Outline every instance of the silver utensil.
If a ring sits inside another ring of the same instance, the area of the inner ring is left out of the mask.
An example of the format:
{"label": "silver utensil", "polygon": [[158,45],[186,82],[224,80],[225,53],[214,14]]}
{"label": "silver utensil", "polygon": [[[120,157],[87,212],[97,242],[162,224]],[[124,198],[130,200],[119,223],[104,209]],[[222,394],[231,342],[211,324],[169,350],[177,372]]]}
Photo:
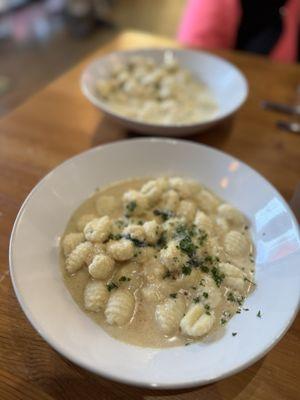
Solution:
{"label": "silver utensil", "polygon": [[292,122],[280,120],[278,121],[277,122],[277,127],[281,129],[286,130],[290,132],[296,133],[300,133],[300,123],[296,122]]}
{"label": "silver utensil", "polygon": [[300,105],[291,105],[265,100],[261,102],[261,105],[263,109],[270,110],[280,112],[292,115],[296,115],[300,116]]}

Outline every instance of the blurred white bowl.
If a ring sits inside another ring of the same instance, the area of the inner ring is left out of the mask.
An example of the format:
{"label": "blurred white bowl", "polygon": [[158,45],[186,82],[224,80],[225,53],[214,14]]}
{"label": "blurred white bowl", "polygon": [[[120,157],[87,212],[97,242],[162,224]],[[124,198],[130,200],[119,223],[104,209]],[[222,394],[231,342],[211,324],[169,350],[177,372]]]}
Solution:
{"label": "blurred white bowl", "polygon": [[[300,293],[300,240],[297,222],[283,198],[265,179],[244,163],[226,154],[208,147],[184,141],[155,139],[151,138],[122,141],[92,149],[68,160],[49,173],[32,191],[22,206],[14,226],[10,244],[10,270],[15,292],[26,315],[38,332],[58,351],[72,361],[89,370],[106,377],[131,384],[156,388],[179,388],[206,384],[240,371],[256,361],[275,345],[289,327],[297,312]],[[74,301],[64,284],[59,265],[59,239],[73,211],[98,187],[123,179],[139,176],[144,177],[164,175],[169,174],[186,176],[200,181],[245,213],[251,223],[251,232],[256,248],[256,290],[246,299],[245,306],[250,310],[232,317],[218,341],[200,342],[188,346],[160,349],[138,347],[121,342],[111,337],[82,311]],[[256,317],[260,309],[262,318]],[[234,338],[232,332],[238,333]]]}
{"label": "blurred white bowl", "polygon": [[[81,88],[84,95],[97,107],[105,114],[127,128],[145,134],[169,136],[182,136],[201,131],[217,123],[236,112],[246,99],[248,94],[248,85],[245,77],[234,65],[219,57],[203,51],[195,51],[183,49],[143,49],[139,50],[114,52],[93,61],[84,71],[81,78]],[[189,70],[196,77],[209,87],[213,94],[218,104],[218,110],[214,116],[198,123],[178,125],[166,125],[143,122],[122,115],[113,111],[105,101],[102,101],[96,90],[96,83],[98,79],[108,76],[114,63],[127,60],[133,56],[141,56],[153,58],[157,63],[162,63],[165,51],[171,51],[181,66]]]}

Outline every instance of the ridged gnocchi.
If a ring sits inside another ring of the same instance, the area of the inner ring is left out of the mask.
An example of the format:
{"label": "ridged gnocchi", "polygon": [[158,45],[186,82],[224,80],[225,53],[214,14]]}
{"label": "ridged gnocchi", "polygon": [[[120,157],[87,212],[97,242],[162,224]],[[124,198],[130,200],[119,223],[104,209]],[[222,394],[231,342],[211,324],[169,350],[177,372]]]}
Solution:
{"label": "ridged gnocchi", "polygon": [[231,205],[224,202],[197,182],[179,177],[163,177],[149,180],[131,180],[117,183],[96,193],[74,213],[61,240],[61,254],[65,281],[73,296],[83,309],[112,336],[131,343],[145,346],[164,347],[199,340],[225,324],[232,315],[243,310],[242,305],[250,290],[255,289],[253,247],[248,228],[249,223],[243,215]]}
{"label": "ridged gnocchi", "polygon": [[66,270],[71,274],[76,272],[83,267],[86,263],[89,255],[92,250],[93,246],[90,242],[83,242],[76,246],[74,250],[67,256],[66,261]]}
{"label": "ridged gnocchi", "polygon": [[238,257],[244,256],[244,255],[249,253],[249,243],[243,234],[237,231],[231,231],[226,235],[224,243],[225,245],[225,249],[229,256]]}
{"label": "ridged gnocchi", "polygon": [[109,217],[107,216],[102,216],[104,217],[94,219],[89,222],[88,222],[84,228],[84,233],[86,240],[93,242],[104,242],[109,237],[111,230],[111,221]]}
{"label": "ridged gnocchi", "polygon": [[171,298],[167,299],[164,303],[157,305],[155,313],[156,317],[159,327],[163,333],[169,335],[175,332],[179,329],[180,322],[184,314],[186,306],[183,297],[177,298]]}
{"label": "ridged gnocchi", "polygon": [[121,290],[117,290],[113,293],[112,293],[109,299],[104,314],[105,312],[106,319],[109,324],[113,325],[121,326],[127,323],[131,318],[133,314],[135,305],[135,300],[133,295],[129,291]]}
{"label": "ridged gnocchi", "polygon": [[109,296],[109,294],[106,287],[103,282],[99,281],[90,281],[86,286],[84,292],[84,306],[87,311],[98,312],[104,308],[108,300]]}
{"label": "ridged gnocchi", "polygon": [[100,254],[95,256],[90,264],[89,263],[88,269],[91,276],[95,279],[104,279],[108,278],[111,274],[114,268],[115,262],[111,257],[105,254]]}
{"label": "ridged gnocchi", "polygon": [[78,245],[84,241],[84,235],[81,233],[77,233],[73,232],[75,233],[70,233],[66,235],[63,239],[62,244],[63,251],[65,256],[67,257]]}
{"label": "ridged gnocchi", "polygon": [[214,323],[215,318],[213,313],[205,313],[205,309],[202,305],[196,304],[192,305],[180,322],[180,326],[183,333],[189,336],[194,337],[200,337],[208,333],[211,329]]}

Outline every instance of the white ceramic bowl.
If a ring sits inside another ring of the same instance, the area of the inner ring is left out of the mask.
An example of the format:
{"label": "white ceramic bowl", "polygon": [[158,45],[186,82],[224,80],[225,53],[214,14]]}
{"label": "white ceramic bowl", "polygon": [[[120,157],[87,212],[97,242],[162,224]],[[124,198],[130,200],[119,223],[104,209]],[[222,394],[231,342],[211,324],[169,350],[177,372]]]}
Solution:
{"label": "white ceramic bowl", "polygon": [[134,56],[144,56],[152,58],[158,63],[162,62],[166,49],[145,49],[141,50],[136,50],[115,52],[94,61],[84,70],[81,79],[81,88],[84,95],[97,107],[104,113],[127,128],[137,131],[144,134],[171,136],[182,136],[201,131],[219,122],[234,113],[244,102],[248,94],[248,87],[246,79],[242,73],[232,64],[221,58],[203,51],[195,51],[183,49],[170,49],[181,66],[191,71],[193,75],[203,81],[212,91],[217,101],[219,109],[214,116],[204,121],[195,124],[175,125],[168,125],[144,123],[139,121],[122,115],[111,110],[109,106],[97,96],[95,83],[99,78],[107,76],[110,72],[113,64],[118,61],[125,61]]}
{"label": "white ceramic bowl", "polygon": [[[289,207],[277,191],[261,176],[242,162],[212,148],[184,141],[152,139],[122,141],[92,149],[66,161],[51,172],[35,187],[24,203],[15,222],[10,245],[10,270],[15,292],[24,311],[31,323],[50,345],[67,358],[87,369],[109,378],[135,385],[157,388],[180,388],[206,384],[237,372],[255,362],[276,344],[289,327],[298,310],[300,289],[300,243],[298,225]],[[251,231],[256,246],[257,288],[244,304],[249,310],[233,317],[226,327],[225,333],[218,341],[165,349],[142,348],[120,342],[109,336],[78,307],[64,285],[58,263],[58,247],[59,239],[73,210],[98,187],[117,180],[138,176],[178,174],[196,179],[208,186],[219,195],[241,209],[251,221]],[[261,319],[256,316],[260,309]]]}

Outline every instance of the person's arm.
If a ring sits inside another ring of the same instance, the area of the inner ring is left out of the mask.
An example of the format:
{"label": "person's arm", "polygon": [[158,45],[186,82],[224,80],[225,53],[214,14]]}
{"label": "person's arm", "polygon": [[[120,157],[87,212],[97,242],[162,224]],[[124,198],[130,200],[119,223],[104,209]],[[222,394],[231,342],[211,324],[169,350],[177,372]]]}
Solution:
{"label": "person's arm", "polygon": [[240,18],[240,9],[239,0],[189,0],[187,4],[185,12],[181,22],[177,38],[182,44],[198,48],[233,48],[235,45],[237,31]]}

